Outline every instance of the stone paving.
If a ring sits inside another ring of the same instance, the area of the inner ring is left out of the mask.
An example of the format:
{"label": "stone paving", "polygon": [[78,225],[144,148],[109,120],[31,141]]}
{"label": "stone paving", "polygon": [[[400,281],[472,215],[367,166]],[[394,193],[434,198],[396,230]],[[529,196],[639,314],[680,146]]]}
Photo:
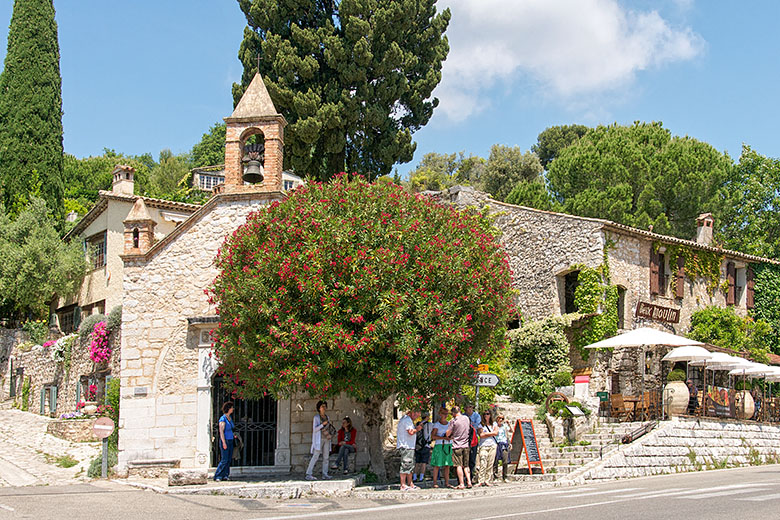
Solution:
{"label": "stone paving", "polygon": [[[1,486],[59,485],[80,482],[87,480],[86,474],[91,460],[100,453],[100,443],[76,443],[55,437],[45,432],[50,419],[36,414],[13,409],[0,409],[0,482]],[[71,468],[64,468],[57,465],[55,458],[68,455],[79,462]]]}

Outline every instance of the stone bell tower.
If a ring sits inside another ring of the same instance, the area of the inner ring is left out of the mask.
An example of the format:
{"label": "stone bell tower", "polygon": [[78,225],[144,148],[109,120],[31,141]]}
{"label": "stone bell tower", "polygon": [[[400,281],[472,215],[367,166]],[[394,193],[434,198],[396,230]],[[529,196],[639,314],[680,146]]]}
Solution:
{"label": "stone bell tower", "polygon": [[[251,191],[272,192],[282,192],[283,147],[283,131],[287,123],[284,117],[277,112],[260,75],[256,74],[231,116],[224,119],[226,123],[225,180],[223,191],[227,193]],[[256,143],[249,145],[248,140],[256,135]]]}
{"label": "stone bell tower", "polygon": [[151,248],[154,243],[154,232],[156,223],[151,217],[143,199],[139,197],[124,221],[124,255],[138,255],[143,254]]}

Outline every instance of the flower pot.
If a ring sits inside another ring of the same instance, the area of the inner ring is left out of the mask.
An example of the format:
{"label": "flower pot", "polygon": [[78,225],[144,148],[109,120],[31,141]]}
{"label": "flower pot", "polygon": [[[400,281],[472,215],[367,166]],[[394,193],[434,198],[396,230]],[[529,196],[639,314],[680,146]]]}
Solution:
{"label": "flower pot", "polygon": [[752,418],[755,411],[755,404],[751,394],[746,389],[741,391],[737,391],[735,397],[735,409],[737,418],[743,420]]}
{"label": "flower pot", "polygon": [[679,381],[668,382],[664,389],[664,395],[665,411],[668,416],[678,416],[684,414],[687,410],[690,394],[685,382]]}
{"label": "flower pot", "polygon": [[83,413],[87,415],[93,415],[96,413],[98,406],[96,401],[87,401],[84,406],[82,410]]}

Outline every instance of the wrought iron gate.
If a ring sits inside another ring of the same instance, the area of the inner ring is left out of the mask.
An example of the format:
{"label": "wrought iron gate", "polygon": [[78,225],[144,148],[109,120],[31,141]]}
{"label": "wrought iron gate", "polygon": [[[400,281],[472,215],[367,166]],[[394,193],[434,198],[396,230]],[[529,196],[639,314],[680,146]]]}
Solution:
{"label": "wrought iron gate", "polygon": [[221,409],[224,402],[234,401],[234,431],[240,435],[244,444],[238,460],[233,459],[232,466],[273,466],[276,443],[277,417],[277,401],[269,396],[259,400],[248,400],[234,399],[223,387],[223,377],[215,377],[212,389],[212,445],[211,462],[212,466],[216,466],[220,459],[220,452],[217,440],[219,436],[218,421],[222,414]]}

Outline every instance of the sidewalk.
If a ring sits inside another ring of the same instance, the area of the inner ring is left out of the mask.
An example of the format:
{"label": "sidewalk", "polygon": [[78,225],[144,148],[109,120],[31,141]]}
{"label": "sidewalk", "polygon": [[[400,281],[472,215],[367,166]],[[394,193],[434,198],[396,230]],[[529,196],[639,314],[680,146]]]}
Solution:
{"label": "sidewalk", "polygon": [[364,476],[359,474],[348,478],[328,480],[305,481],[302,474],[298,477],[273,479],[269,476],[261,480],[246,479],[223,482],[209,481],[207,485],[191,486],[168,486],[167,479],[135,479],[113,480],[115,482],[164,494],[205,495],[225,495],[243,498],[288,499],[317,496],[328,497],[349,497],[374,500],[393,500],[400,501],[463,498],[498,495],[507,493],[571,485],[559,482],[513,482],[503,483],[490,487],[475,487],[471,489],[460,490],[444,488],[434,489],[430,480],[420,484],[421,489],[409,491],[401,491],[398,483],[371,485],[363,485]]}
{"label": "sidewalk", "polygon": [[[13,409],[0,409],[0,482],[0,486],[61,485],[87,481],[86,473],[92,459],[100,453],[100,443],[75,443],[46,434],[46,428],[50,419],[36,414]],[[65,456],[72,457],[78,463],[68,469],[57,464],[56,459]]]}

